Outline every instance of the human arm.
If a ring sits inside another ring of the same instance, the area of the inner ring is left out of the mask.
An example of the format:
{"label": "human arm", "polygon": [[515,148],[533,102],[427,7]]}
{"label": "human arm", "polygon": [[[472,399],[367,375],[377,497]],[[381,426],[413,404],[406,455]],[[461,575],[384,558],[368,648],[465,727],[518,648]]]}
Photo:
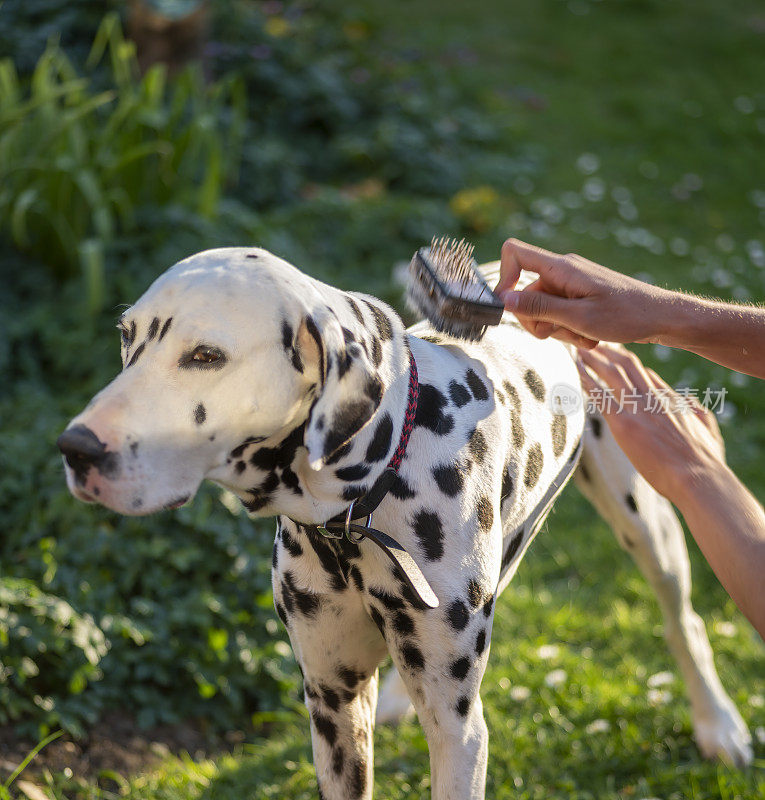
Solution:
{"label": "human arm", "polygon": [[586,390],[596,390],[604,385],[618,396],[621,390],[633,397],[659,391],[673,400],[663,413],[651,413],[643,403],[636,404],[635,412],[619,411],[617,404],[604,407],[603,414],[616,440],[634,466],[653,487],[677,506],[698,544],[723,586],[761,635],[765,639],[765,590],[762,585],[765,572],[765,514],[761,505],[731,471],[725,460],[723,443],[714,416],[697,404],[683,407],[684,398],[671,394],[671,389],[656,373],[644,367],[636,356],[623,348],[601,346],[591,351],[580,351],[582,382]]}
{"label": "human arm", "polygon": [[[650,342],[687,350],[741,372],[765,378],[765,309],[707,300],[653,286],[614,271],[574,254],[559,255],[511,238],[502,245],[501,278],[495,291],[526,328],[540,338],[552,336],[584,348],[591,348],[600,340],[618,342]],[[521,291],[514,290],[522,269],[537,273],[538,279]]]}

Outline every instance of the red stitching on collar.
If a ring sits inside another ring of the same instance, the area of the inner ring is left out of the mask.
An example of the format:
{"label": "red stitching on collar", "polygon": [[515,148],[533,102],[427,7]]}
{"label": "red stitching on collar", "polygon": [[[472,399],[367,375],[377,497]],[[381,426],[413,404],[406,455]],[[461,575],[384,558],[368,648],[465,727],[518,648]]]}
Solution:
{"label": "red stitching on collar", "polygon": [[418,373],[416,363],[413,355],[410,351],[410,369],[408,393],[408,403],[401,435],[398,446],[388,464],[386,468],[391,468],[397,471],[405,454],[409,439],[414,426],[419,394],[419,388]]}

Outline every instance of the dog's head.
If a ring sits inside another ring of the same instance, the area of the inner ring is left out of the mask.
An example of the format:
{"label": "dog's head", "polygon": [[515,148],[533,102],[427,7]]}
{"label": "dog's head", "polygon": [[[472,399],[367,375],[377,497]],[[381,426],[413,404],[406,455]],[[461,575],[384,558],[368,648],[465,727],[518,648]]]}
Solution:
{"label": "dog's head", "polygon": [[383,386],[364,349],[349,339],[332,306],[343,302],[345,295],[312,279],[266,251],[252,248],[226,248],[202,252],[177,264],[160,277],[120,319],[123,371],[90,402],[59,438],[70,490],[81,500],[100,503],[123,514],[145,514],[183,504],[192,497],[205,477],[236,486],[231,452],[243,444],[275,445],[305,422],[304,443],[298,456],[305,468],[316,470],[370,420],[380,401]]}

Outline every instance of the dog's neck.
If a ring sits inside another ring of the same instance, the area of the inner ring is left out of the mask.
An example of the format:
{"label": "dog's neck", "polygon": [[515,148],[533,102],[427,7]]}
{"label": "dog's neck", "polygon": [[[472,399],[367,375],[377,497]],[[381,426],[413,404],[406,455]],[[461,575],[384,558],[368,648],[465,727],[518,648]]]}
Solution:
{"label": "dog's neck", "polygon": [[[342,326],[346,344],[357,342],[369,357],[383,386],[380,403],[368,423],[355,435],[325,459],[318,470],[310,467],[304,437],[308,413],[274,442],[244,441],[229,453],[225,475],[214,479],[236,494],[250,513],[259,516],[283,515],[307,524],[320,524],[347,509],[352,501],[366,494],[385,469],[399,443],[407,407],[410,369],[410,350],[402,321],[391,309],[372,297],[337,291],[342,301],[333,304],[332,309]],[[384,322],[382,331],[380,313],[391,325]]]}

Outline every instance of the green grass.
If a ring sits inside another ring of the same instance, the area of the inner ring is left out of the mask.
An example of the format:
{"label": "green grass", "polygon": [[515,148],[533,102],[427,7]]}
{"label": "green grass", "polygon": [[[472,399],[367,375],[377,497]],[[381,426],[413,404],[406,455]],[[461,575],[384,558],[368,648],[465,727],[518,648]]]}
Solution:
{"label": "green grass", "polygon": [[[483,260],[497,258],[502,236],[515,235],[561,251],[573,251],[664,285],[725,297],[761,300],[765,286],[765,268],[752,242],[764,243],[765,212],[758,204],[765,187],[765,93],[762,82],[765,57],[765,20],[759,2],[625,0],[450,3],[422,0],[383,4],[359,0],[352,11],[383,30],[384,55],[402,59],[411,76],[439,72],[468,87],[506,123],[501,132],[510,150],[525,141],[535,168],[504,189],[482,190],[479,182],[454,203]],[[690,798],[697,800],[765,797],[763,741],[757,744],[758,766],[742,773],[702,761],[692,739],[687,706],[679,679],[667,686],[673,699],[655,707],[646,700],[645,681],[654,673],[676,669],[664,646],[657,604],[630,561],[576,491],[569,488],[499,604],[483,696],[490,733],[488,798]],[[244,798],[315,798],[307,720],[296,711],[232,755],[199,764],[173,757],[147,776],[130,776],[119,794],[138,800],[230,800]],[[765,726],[763,644],[720,587],[691,541],[695,606],[706,620],[721,678],[752,730]],[[687,355],[643,347],[640,352],[673,382],[728,387],[731,413],[724,426],[731,464],[763,500],[765,483],[760,467],[765,441],[765,398],[756,383]],[[416,722],[376,732],[376,796],[392,800],[423,798],[429,791],[427,746]],[[114,796],[80,780],[51,777],[51,796],[92,800]],[[359,285],[359,272],[351,265],[334,276],[344,286]],[[391,263],[410,254],[391,240],[381,258]],[[567,679],[554,690],[543,679],[553,669],[564,669]],[[606,720],[609,730],[586,732],[594,720]],[[557,644],[554,657],[541,658],[540,646]],[[528,687],[527,699],[513,699],[512,688]],[[457,48],[471,49],[459,64]]]}

